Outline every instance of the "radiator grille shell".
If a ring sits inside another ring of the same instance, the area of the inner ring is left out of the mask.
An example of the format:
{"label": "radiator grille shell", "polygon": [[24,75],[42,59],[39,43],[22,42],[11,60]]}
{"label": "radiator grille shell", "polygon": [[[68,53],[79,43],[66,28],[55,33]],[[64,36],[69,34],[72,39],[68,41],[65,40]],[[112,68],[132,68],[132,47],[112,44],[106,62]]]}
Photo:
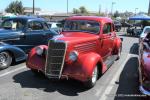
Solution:
{"label": "radiator grille shell", "polygon": [[46,60],[45,73],[47,77],[48,75],[48,78],[61,78],[63,68],[64,64],[65,57],[66,53],[67,43],[63,42],[65,41],[61,41],[55,40],[57,41],[53,40],[50,40],[48,44],[47,58]]}

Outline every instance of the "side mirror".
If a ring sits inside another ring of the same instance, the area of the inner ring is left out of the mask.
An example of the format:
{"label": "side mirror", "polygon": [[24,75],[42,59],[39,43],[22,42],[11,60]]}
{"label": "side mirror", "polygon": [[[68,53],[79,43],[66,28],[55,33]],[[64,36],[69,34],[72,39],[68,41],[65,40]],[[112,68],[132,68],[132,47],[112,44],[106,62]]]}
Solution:
{"label": "side mirror", "polygon": [[121,39],[122,42],[123,40],[123,38],[119,38]]}

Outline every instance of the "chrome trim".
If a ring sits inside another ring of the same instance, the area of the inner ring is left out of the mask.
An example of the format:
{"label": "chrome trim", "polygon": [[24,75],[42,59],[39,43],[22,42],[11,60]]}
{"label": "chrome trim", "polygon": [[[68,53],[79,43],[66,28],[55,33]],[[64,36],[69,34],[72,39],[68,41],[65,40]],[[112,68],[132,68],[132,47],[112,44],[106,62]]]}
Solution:
{"label": "chrome trim", "polygon": [[[55,77],[58,76],[60,80],[60,77],[61,79],[63,67],[64,65],[65,59],[67,48],[67,42],[66,42],[62,40],[56,40],[50,39],[52,40],[49,40],[48,45],[48,49],[50,46],[50,41],[52,41],[57,42],[55,43],[60,42],[61,42],[65,44],[65,49],[62,50],[65,50],[63,60],[61,64],[61,69],[60,70],[59,77],[58,75],[47,74],[46,70],[47,66],[47,61],[49,53],[47,50],[47,52],[45,66],[45,76],[46,74],[48,77],[52,76],[53,77],[54,76]],[[49,75],[51,76],[49,76],[47,75]]]}
{"label": "chrome trim", "polygon": [[149,95],[150,97],[150,91],[149,91],[145,89],[144,88],[141,84],[141,86],[139,88],[142,94]]}

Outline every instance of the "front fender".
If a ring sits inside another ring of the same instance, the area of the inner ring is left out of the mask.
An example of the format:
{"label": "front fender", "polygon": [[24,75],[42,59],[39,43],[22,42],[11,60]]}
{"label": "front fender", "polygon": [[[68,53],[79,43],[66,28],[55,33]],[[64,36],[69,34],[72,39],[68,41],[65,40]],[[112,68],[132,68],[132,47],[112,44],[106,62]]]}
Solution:
{"label": "front fender", "polygon": [[0,52],[5,51],[7,51],[11,53],[15,59],[16,62],[21,61],[26,59],[26,55],[24,51],[21,49],[15,46],[14,46],[7,44],[0,44]]}
{"label": "front fender", "polygon": [[88,53],[80,56],[79,57],[78,59],[80,60],[78,60],[82,68],[82,70],[86,76],[90,78],[95,67],[99,62],[102,66],[100,67],[104,68],[103,67],[102,61],[103,63],[101,56],[93,52],[90,52],[92,53]]}

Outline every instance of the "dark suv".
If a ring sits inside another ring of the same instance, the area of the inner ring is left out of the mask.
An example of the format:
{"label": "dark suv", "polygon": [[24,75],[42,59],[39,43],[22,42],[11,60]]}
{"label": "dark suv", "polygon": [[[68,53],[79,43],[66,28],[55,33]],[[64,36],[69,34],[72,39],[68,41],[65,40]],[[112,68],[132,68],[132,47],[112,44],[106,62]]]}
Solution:
{"label": "dark suv", "polygon": [[26,59],[26,52],[27,54],[29,50],[35,46],[40,45],[47,45],[48,41],[48,39],[54,37],[52,36],[57,35],[59,34],[55,32],[51,30],[50,30],[48,25],[45,21],[45,20],[41,18],[29,17],[18,17],[14,18],[10,18],[3,21],[0,30],[0,65],[0,69],[3,69],[9,67],[13,60],[14,61],[20,61]]}
{"label": "dark suv", "polygon": [[114,22],[115,28],[116,31],[119,32],[121,30],[122,24],[118,21],[115,20]]}

